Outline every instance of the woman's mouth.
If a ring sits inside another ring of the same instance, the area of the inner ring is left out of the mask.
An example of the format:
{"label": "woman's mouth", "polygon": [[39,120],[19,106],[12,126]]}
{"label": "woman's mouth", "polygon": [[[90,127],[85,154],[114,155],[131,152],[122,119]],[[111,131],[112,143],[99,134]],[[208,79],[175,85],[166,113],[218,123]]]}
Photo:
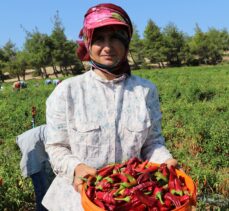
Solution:
{"label": "woman's mouth", "polygon": [[105,59],[112,59],[116,56],[112,55],[103,55],[101,56]]}

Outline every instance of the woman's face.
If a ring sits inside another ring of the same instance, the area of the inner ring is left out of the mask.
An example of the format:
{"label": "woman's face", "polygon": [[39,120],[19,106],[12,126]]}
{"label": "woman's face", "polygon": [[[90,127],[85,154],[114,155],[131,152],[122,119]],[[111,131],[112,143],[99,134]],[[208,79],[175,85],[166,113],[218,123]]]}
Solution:
{"label": "woman's face", "polygon": [[103,27],[95,30],[93,36],[90,52],[90,55],[91,59],[98,63],[103,65],[112,66],[118,64],[124,57],[126,53],[126,50],[124,45],[118,37],[115,32],[115,30],[109,27]]}

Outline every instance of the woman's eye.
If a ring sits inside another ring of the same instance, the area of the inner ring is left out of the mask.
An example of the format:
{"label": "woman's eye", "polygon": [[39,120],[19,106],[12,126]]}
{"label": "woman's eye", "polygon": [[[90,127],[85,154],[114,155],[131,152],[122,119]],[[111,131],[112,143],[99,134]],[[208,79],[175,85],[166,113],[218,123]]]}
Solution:
{"label": "woman's eye", "polygon": [[111,39],[112,38],[114,40],[119,39],[119,38],[116,34],[112,35]]}
{"label": "woman's eye", "polygon": [[100,42],[104,40],[105,39],[101,36],[98,36],[94,37],[94,38],[92,42],[94,43],[95,42]]}

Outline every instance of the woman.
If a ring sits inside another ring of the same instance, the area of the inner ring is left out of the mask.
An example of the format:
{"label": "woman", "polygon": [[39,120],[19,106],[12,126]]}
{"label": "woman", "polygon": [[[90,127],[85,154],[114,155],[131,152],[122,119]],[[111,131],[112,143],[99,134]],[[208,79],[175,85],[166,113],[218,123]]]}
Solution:
{"label": "woman", "polygon": [[161,134],[161,116],[159,102],[156,87],[150,82],[144,79],[131,75],[130,68],[127,59],[128,49],[132,34],[132,24],[126,12],[121,8],[113,4],[100,4],[89,9],[85,16],[83,29],[81,30],[80,35],[84,39],[79,44],[78,55],[81,60],[91,62],[91,70],[79,76],[70,78],[62,82],[53,92],[47,101],[47,128],[48,126],[46,149],[50,157],[51,162],[57,175],[46,195],[43,204],[50,210],[61,211],[82,210],[80,199],[80,194],[82,186],[82,182],[81,178],[86,175],[95,175],[97,169],[107,164],[115,162],[121,162],[135,156],[155,162],[160,163],[165,162],[169,165],[176,165],[176,161],[164,146],[164,139]]}
{"label": "woman", "polygon": [[42,206],[41,202],[47,190],[55,176],[53,173],[49,160],[49,158],[44,148],[44,143],[46,139],[46,125],[41,125],[34,128],[28,130],[24,132],[16,137],[16,142],[19,147],[22,154],[20,165],[21,172],[24,177],[31,177],[34,188],[36,203],[36,211],[48,211]]}

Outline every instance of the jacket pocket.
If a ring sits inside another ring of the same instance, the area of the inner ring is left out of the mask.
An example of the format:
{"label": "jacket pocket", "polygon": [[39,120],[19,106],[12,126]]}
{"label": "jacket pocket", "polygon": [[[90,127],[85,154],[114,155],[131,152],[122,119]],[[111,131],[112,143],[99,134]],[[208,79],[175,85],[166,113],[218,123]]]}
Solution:
{"label": "jacket pocket", "polygon": [[140,121],[134,121],[128,124],[125,124],[124,126],[128,131],[140,133],[144,131],[151,126],[151,122],[148,118],[148,120]]}
{"label": "jacket pocket", "polygon": [[80,123],[79,125],[75,126],[72,130],[71,142],[72,152],[77,155],[82,159],[93,158],[95,158],[99,157],[100,145],[100,139],[101,129],[99,125],[98,124],[88,123]]}
{"label": "jacket pocket", "polygon": [[123,124],[123,127],[121,135],[121,139],[123,151],[130,157],[135,156],[140,156],[141,150],[142,147],[148,135],[149,130],[151,126],[151,124],[150,120],[145,120],[147,121],[140,122],[134,121],[128,124]]}
{"label": "jacket pocket", "polygon": [[130,137],[130,143],[136,144],[139,145],[139,144],[142,145],[145,141],[147,137],[149,130],[150,126],[151,128],[151,124],[150,120],[145,120],[147,121],[141,122],[134,121],[128,124],[124,125],[124,133],[125,137]]}

